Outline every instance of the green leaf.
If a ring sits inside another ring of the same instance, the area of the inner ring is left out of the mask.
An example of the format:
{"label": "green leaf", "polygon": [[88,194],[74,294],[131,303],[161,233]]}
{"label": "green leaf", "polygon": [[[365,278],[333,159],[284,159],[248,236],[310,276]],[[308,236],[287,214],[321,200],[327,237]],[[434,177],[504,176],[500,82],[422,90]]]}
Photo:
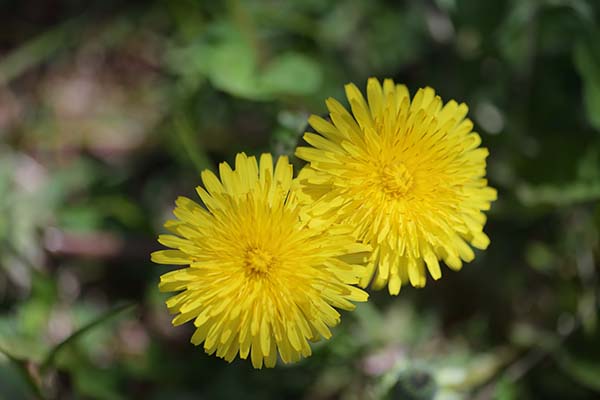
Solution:
{"label": "green leaf", "polygon": [[221,43],[213,48],[209,65],[209,79],[214,86],[233,95],[253,99],[263,99],[268,97],[264,91],[260,86],[257,79],[257,65],[256,56],[250,47],[241,36],[236,37],[234,36]]}
{"label": "green leaf", "polygon": [[[35,273],[32,276],[32,286],[31,297],[26,301],[22,302],[16,310],[17,321],[20,335],[17,337],[23,339],[25,337],[34,337],[47,326],[52,309],[57,299],[57,291],[55,281],[43,274]],[[20,346],[18,350],[25,350],[28,352],[16,355],[32,358],[33,354],[34,347],[29,347]],[[11,349],[15,355],[15,349]],[[35,266],[31,265],[32,271]],[[11,245],[6,245],[7,248]]]}
{"label": "green leaf", "polygon": [[535,185],[523,184],[517,188],[517,195],[520,201],[526,206],[530,206],[549,205],[559,207],[569,206],[580,203],[595,201],[600,200],[600,182],[574,182],[564,185],[553,185],[549,184],[533,186]]}
{"label": "green leaf", "polygon": [[562,351],[557,355],[557,359],[564,372],[581,384],[593,390],[600,392],[600,360],[585,359],[581,357],[575,357],[566,351]]}
{"label": "green leaf", "polygon": [[[27,385],[36,398],[42,399],[45,398],[41,389],[41,382],[39,381],[39,377],[34,376],[30,371],[28,367],[28,361],[14,356],[1,347],[0,349],[0,353],[6,357],[11,363]],[[11,386],[18,386],[19,382],[15,382],[13,381]],[[0,393],[1,394],[5,391],[3,389]],[[6,375],[5,371],[2,375]]]}
{"label": "green leaf", "polygon": [[266,90],[271,93],[278,94],[284,94],[305,95],[313,93],[318,89],[322,82],[322,74],[319,66],[315,61],[308,57],[299,53],[289,52],[279,56],[270,63],[262,76],[261,82]]}
{"label": "green leaf", "polygon": [[501,378],[496,385],[494,392],[494,399],[501,400],[514,400],[522,398],[522,394],[520,393],[518,384],[506,378]]}
{"label": "green leaf", "polygon": [[59,216],[60,226],[67,230],[86,231],[93,231],[99,229],[104,221],[104,217],[97,206],[93,205],[73,206],[59,209],[58,216]]}
{"label": "green leaf", "polygon": [[216,88],[235,96],[252,100],[269,100],[279,95],[308,95],[318,90],[322,82],[322,70],[314,59],[298,52],[289,51],[282,54],[274,54],[269,57],[249,38],[228,22],[217,21],[209,29],[211,40],[170,51],[168,59],[170,67],[186,80],[191,76],[205,75]]}
{"label": "green leaf", "polygon": [[531,51],[531,24],[536,14],[538,7],[537,3],[529,1],[516,2],[516,5],[511,9],[498,32],[498,43],[501,55],[511,66],[521,74],[525,73],[530,66],[529,58],[528,56]]}
{"label": "green leaf", "polygon": [[[582,39],[576,44],[574,52],[574,59],[575,65],[583,81],[583,100],[587,117],[590,123],[595,129],[600,130],[600,56],[595,53],[597,46],[597,40],[591,40]],[[600,36],[597,34],[594,36]]]}
{"label": "green leaf", "polygon": [[557,257],[550,246],[543,242],[539,241],[533,241],[527,244],[525,251],[525,258],[532,267],[537,270],[544,273],[549,273],[553,271],[556,265],[556,261]]}
{"label": "green leaf", "polygon": [[77,392],[86,397],[97,399],[112,400],[121,400],[126,398],[124,395],[120,394],[117,388],[118,386],[118,375],[113,371],[96,368],[80,368],[77,372],[73,374],[74,385],[77,389]]}

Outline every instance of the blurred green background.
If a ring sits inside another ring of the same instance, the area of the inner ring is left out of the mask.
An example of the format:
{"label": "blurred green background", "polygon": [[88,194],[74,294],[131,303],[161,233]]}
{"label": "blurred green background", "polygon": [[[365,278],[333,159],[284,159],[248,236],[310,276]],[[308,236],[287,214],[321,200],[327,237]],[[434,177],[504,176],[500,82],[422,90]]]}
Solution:
{"label": "blurred green background", "polygon": [[[600,2],[595,0],[263,1],[152,1],[148,2],[3,0],[0,8],[0,399],[48,398],[145,399],[588,399],[600,397],[600,355],[598,270],[600,213]],[[157,287],[158,277],[170,268],[151,264],[148,257],[178,195],[192,196],[201,170],[233,159],[236,152],[292,154],[311,113],[325,113],[324,100],[331,95],[343,101],[343,84],[352,81],[363,89],[369,76],[394,78],[412,90],[430,84],[446,100],[464,100],[490,154],[488,172],[491,184],[500,190],[486,229],[493,243],[459,274],[444,268],[442,279],[418,290],[406,287],[393,299],[385,291],[372,293],[372,301],[345,315],[332,340],[314,345],[314,355],[298,364],[257,371],[240,359],[230,365],[190,345],[191,326],[173,328]]]}

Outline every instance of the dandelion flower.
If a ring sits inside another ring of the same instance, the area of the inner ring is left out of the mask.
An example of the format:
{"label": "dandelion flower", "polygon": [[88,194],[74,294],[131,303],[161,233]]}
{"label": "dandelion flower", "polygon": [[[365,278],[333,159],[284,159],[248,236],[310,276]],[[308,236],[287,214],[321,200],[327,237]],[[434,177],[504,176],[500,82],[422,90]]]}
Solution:
{"label": "dandelion flower", "polygon": [[305,195],[318,200],[321,215],[354,226],[356,238],[373,246],[373,254],[360,285],[366,287],[372,280],[374,288],[383,288],[387,283],[390,294],[398,294],[402,284],[409,282],[417,288],[426,284],[425,265],[434,279],[441,278],[439,260],[443,260],[452,270],[460,270],[463,261],[468,262],[475,258],[472,248],[485,249],[490,241],[482,229],[487,219],[483,212],[497,196],[485,179],[488,150],[480,147],[481,137],[472,130],[473,124],[466,116],[468,107],[452,100],[444,105],[431,87],[420,89],[411,101],[407,88],[387,78],[382,84],[372,77],[367,83],[367,101],[353,83],[345,86],[352,113],[331,97],[326,103],[330,113],[330,122],[318,116],[310,116],[309,123],[318,133],[306,133],[304,138],[312,147],[299,147],[295,155],[309,162],[299,176]]}
{"label": "dandelion flower", "polygon": [[238,354],[243,360],[250,356],[254,368],[272,367],[276,364],[277,352],[284,363],[293,362],[312,353],[308,342],[331,337],[330,329],[341,320],[337,308],[351,311],[354,307],[353,301],[366,301],[368,295],[356,286],[364,270],[364,265],[359,265],[369,247],[355,242],[351,229],[339,226],[329,229],[301,218],[304,208],[300,206],[295,193],[292,168],[286,157],[280,157],[274,169],[271,155],[263,154],[258,164],[254,157],[237,154],[234,171],[227,163],[220,164],[220,179],[209,170],[202,173],[203,188],[198,186],[197,191],[205,208],[187,198],[178,197],[174,213],[177,220],[168,221],[165,226],[175,235],[159,235],[159,242],[172,249],[153,252],[152,259],[155,263],[187,266],[161,276],[159,287],[162,291],[181,291],[167,300],[167,307],[175,316],[172,324],[179,325],[193,320],[196,329],[190,341],[196,345],[203,343],[205,351],[231,362]]}

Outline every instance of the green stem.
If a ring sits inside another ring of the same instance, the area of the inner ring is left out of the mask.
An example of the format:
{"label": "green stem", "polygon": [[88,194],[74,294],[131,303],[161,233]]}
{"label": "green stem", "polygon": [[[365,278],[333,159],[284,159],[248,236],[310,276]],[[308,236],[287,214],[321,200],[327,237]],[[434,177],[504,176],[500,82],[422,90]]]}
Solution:
{"label": "green stem", "polygon": [[40,368],[42,372],[46,372],[49,367],[54,365],[57,356],[63,349],[97,326],[123,312],[131,310],[135,307],[135,304],[124,304],[106,312],[98,318],[85,325],[54,347],[48,354],[42,363]]}
{"label": "green stem", "polygon": [[194,137],[194,131],[189,120],[186,116],[180,114],[174,116],[173,121],[174,127],[178,137],[184,150],[198,172],[199,173],[203,170],[209,167],[210,163],[204,151],[201,150]]}

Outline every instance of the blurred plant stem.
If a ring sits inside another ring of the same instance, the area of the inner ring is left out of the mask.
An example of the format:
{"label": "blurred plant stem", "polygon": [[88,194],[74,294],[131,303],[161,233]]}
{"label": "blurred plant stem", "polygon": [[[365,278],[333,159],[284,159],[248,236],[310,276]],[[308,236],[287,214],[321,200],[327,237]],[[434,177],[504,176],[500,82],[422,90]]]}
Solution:
{"label": "blurred plant stem", "polygon": [[117,315],[134,309],[136,305],[134,304],[123,304],[112,309],[80,328],[57,345],[51,350],[41,364],[40,370],[43,373],[47,372],[49,367],[54,366],[56,358],[60,352],[86,333]]}
{"label": "blurred plant stem", "polygon": [[174,128],[182,147],[197,171],[199,173],[210,166],[210,162],[207,156],[197,143],[197,136],[189,119],[186,115],[180,113],[180,114],[174,116],[173,121]]}
{"label": "blurred plant stem", "polygon": [[260,40],[258,30],[254,20],[247,9],[243,2],[239,0],[228,0],[227,4],[233,20],[242,35],[247,41],[254,53],[258,69],[262,69],[268,63],[269,57],[269,52],[264,42]]}

